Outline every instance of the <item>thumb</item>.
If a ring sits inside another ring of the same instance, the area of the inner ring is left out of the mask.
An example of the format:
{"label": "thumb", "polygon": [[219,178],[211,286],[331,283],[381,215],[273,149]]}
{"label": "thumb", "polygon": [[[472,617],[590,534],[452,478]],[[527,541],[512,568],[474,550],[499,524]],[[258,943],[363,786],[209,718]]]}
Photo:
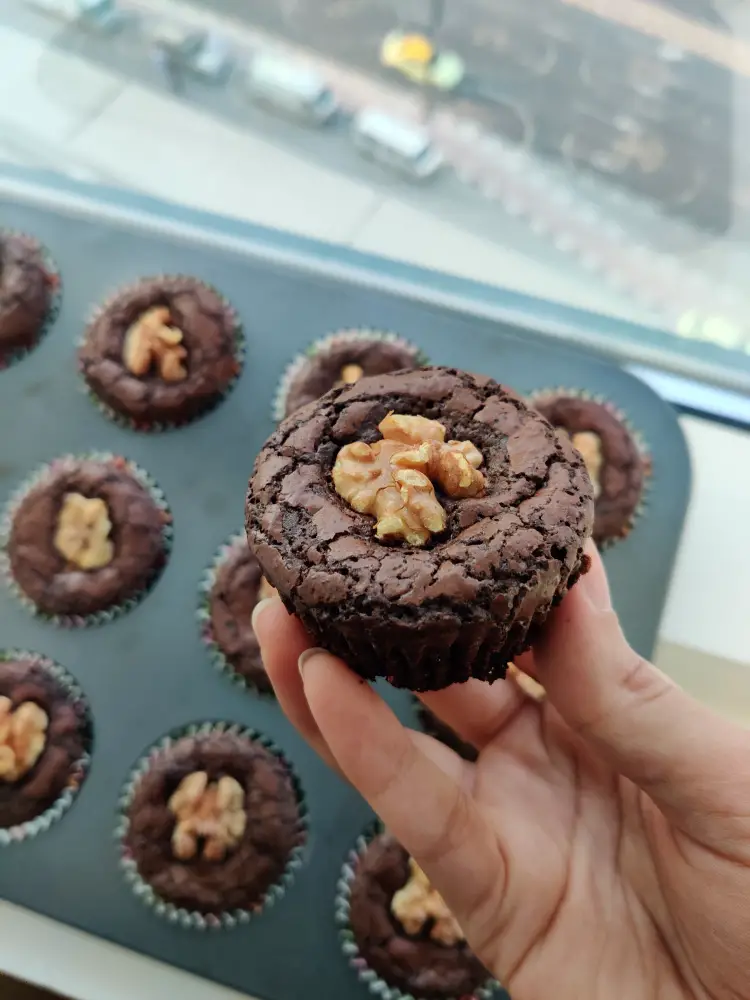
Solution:
{"label": "thumb", "polygon": [[592,552],[592,569],[569,593],[551,617],[540,641],[534,646],[534,664],[540,681],[545,687],[551,703],[574,732],[593,745],[613,769],[633,781],[650,796],[675,825],[702,842],[721,840],[724,847],[728,836],[748,836],[747,804],[750,799],[750,733],[700,704],[628,645],[611,605],[605,571],[598,553]]}

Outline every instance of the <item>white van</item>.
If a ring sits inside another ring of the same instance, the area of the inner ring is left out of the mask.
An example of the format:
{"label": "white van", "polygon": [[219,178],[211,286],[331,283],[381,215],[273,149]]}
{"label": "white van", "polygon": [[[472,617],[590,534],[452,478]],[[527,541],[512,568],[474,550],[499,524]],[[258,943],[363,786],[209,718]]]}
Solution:
{"label": "white van", "polygon": [[352,139],[356,148],[365,156],[389,167],[411,179],[425,180],[435,175],[444,163],[443,155],[433,146],[427,133],[422,129],[375,110],[365,110],[355,116],[352,126]]}
{"label": "white van", "polygon": [[323,125],[331,119],[338,109],[337,101],[324,80],[312,70],[274,53],[258,53],[249,60],[247,83],[249,95],[253,101],[292,117],[297,120],[318,126]]}

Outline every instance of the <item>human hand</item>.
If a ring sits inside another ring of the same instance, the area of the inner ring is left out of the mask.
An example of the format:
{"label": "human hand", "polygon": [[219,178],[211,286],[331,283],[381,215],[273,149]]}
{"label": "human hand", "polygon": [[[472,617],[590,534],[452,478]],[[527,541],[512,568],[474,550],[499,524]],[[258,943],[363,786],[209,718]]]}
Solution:
{"label": "human hand", "polygon": [[510,680],[490,686],[476,681],[420,696],[425,705],[481,751],[473,765],[430,737],[403,727],[377,693],[336,658],[314,649],[300,623],[275,599],[258,606],[254,622],[267,669],[284,711],[312,746],[358,790],[423,869],[455,914],[475,954],[518,1000],[595,1000],[614,995],[620,1000],[748,1000],[750,996],[750,733],[703,707],[627,646],[611,606],[606,574],[594,550],[591,569],[553,613],[541,641],[517,665],[543,682],[548,699],[536,703]]}

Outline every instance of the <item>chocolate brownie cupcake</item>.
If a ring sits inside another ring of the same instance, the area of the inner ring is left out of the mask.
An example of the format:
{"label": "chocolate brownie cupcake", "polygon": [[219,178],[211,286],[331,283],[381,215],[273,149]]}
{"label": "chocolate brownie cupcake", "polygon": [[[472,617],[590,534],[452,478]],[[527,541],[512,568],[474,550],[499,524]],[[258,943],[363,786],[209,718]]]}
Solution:
{"label": "chocolate brownie cupcake", "polygon": [[642,451],[622,417],[609,404],[564,393],[550,393],[532,397],[531,403],[557,430],[565,432],[583,457],[593,485],[595,502],[594,539],[598,545],[625,537],[630,531],[642,497],[647,464]]}
{"label": "chocolate brownie cupcake", "polygon": [[422,728],[424,732],[443,743],[464,759],[471,762],[476,761],[479,755],[478,750],[472,745],[464,740],[449,726],[441,720],[419,700],[415,698],[417,714]]}
{"label": "chocolate brownie cupcake", "polygon": [[162,495],[141,470],[124,458],[104,455],[87,457],[66,456],[43,468],[12,500],[3,523],[2,537],[5,567],[11,586],[32,611],[65,624],[89,624],[107,619],[132,606],[149,589],[164,566],[171,536],[170,516]]}
{"label": "chocolate brownie cupcake", "polygon": [[101,308],[88,328],[79,355],[80,366],[85,381],[107,414],[137,429],[156,429],[183,424],[212,408],[224,397],[236,379],[241,367],[241,343],[237,318],[233,310],[214,289],[194,278],[178,276],[146,279],[119,292]]}
{"label": "chocolate brownie cupcake", "polygon": [[199,610],[204,639],[211,650],[215,665],[220,669],[228,672],[247,686],[265,694],[273,694],[273,689],[262,661],[259,644],[252,627],[252,614],[257,602],[276,593],[263,576],[259,564],[250,551],[244,534],[232,538],[221,549],[203,584],[204,597]]}
{"label": "chocolate brownie cupcake", "polygon": [[46,828],[68,808],[86,774],[92,742],[91,720],[83,696],[74,681],[62,668],[43,657],[26,652],[10,651],[0,653],[0,845],[21,840]]}
{"label": "chocolate brownie cupcake", "polygon": [[139,765],[124,795],[122,835],[123,867],[140,896],[164,915],[190,927],[233,926],[281,895],[299,861],[305,830],[299,787],[286,761],[266,742],[241,728],[209,724],[164,742]]}
{"label": "chocolate brownie cupcake", "polygon": [[471,951],[460,928],[442,899],[407,852],[390,834],[381,833],[369,842],[363,839],[351,860],[345,867],[339,886],[337,917],[342,929],[344,950],[365,980],[369,980],[377,993],[384,994],[383,985],[398,992],[389,995],[437,1000],[468,997],[489,992],[492,982],[491,975]]}
{"label": "chocolate brownie cupcake", "polygon": [[583,548],[594,521],[592,487],[579,453],[516,394],[488,378],[437,367],[367,378],[335,389],[285,420],[259,453],[249,488],[246,512],[247,536],[265,575],[278,590],[288,609],[298,615],[316,642],[342,657],[367,680],[384,675],[395,685],[419,691],[442,688],[473,676],[488,681],[504,676],[507,662],[531,643],[534,629],[589,566]]}
{"label": "chocolate brownie cupcake", "polygon": [[344,330],[313,343],[305,354],[296,358],[285,372],[279,388],[274,406],[274,419],[281,420],[303,406],[318,399],[336,385],[354,383],[364,376],[384,374],[402,369],[418,367],[425,363],[425,357],[418,348],[396,335],[369,330]]}
{"label": "chocolate brownie cupcake", "polygon": [[55,295],[59,285],[59,277],[51,266],[38,242],[28,236],[12,232],[0,233],[0,369],[11,362],[14,358],[27,352],[35,346],[52,317]]}

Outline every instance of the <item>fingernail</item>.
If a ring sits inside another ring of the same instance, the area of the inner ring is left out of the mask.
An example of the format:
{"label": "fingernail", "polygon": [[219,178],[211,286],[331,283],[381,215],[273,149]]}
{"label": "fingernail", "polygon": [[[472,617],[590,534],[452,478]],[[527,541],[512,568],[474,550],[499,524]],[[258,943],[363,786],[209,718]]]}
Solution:
{"label": "fingernail", "polygon": [[304,679],[304,670],[311,658],[320,654],[327,655],[324,649],[316,647],[312,647],[302,652],[298,660],[298,668]]}
{"label": "fingernail", "polygon": [[261,599],[254,607],[251,618],[251,623],[253,631],[257,631],[257,625],[262,614],[265,608],[279,600],[278,596]]}
{"label": "fingernail", "polygon": [[581,578],[579,583],[589,601],[596,611],[607,612],[612,610],[611,596],[607,576],[603,564],[593,541],[589,540],[586,545],[586,553],[591,559],[591,565],[589,571]]}

